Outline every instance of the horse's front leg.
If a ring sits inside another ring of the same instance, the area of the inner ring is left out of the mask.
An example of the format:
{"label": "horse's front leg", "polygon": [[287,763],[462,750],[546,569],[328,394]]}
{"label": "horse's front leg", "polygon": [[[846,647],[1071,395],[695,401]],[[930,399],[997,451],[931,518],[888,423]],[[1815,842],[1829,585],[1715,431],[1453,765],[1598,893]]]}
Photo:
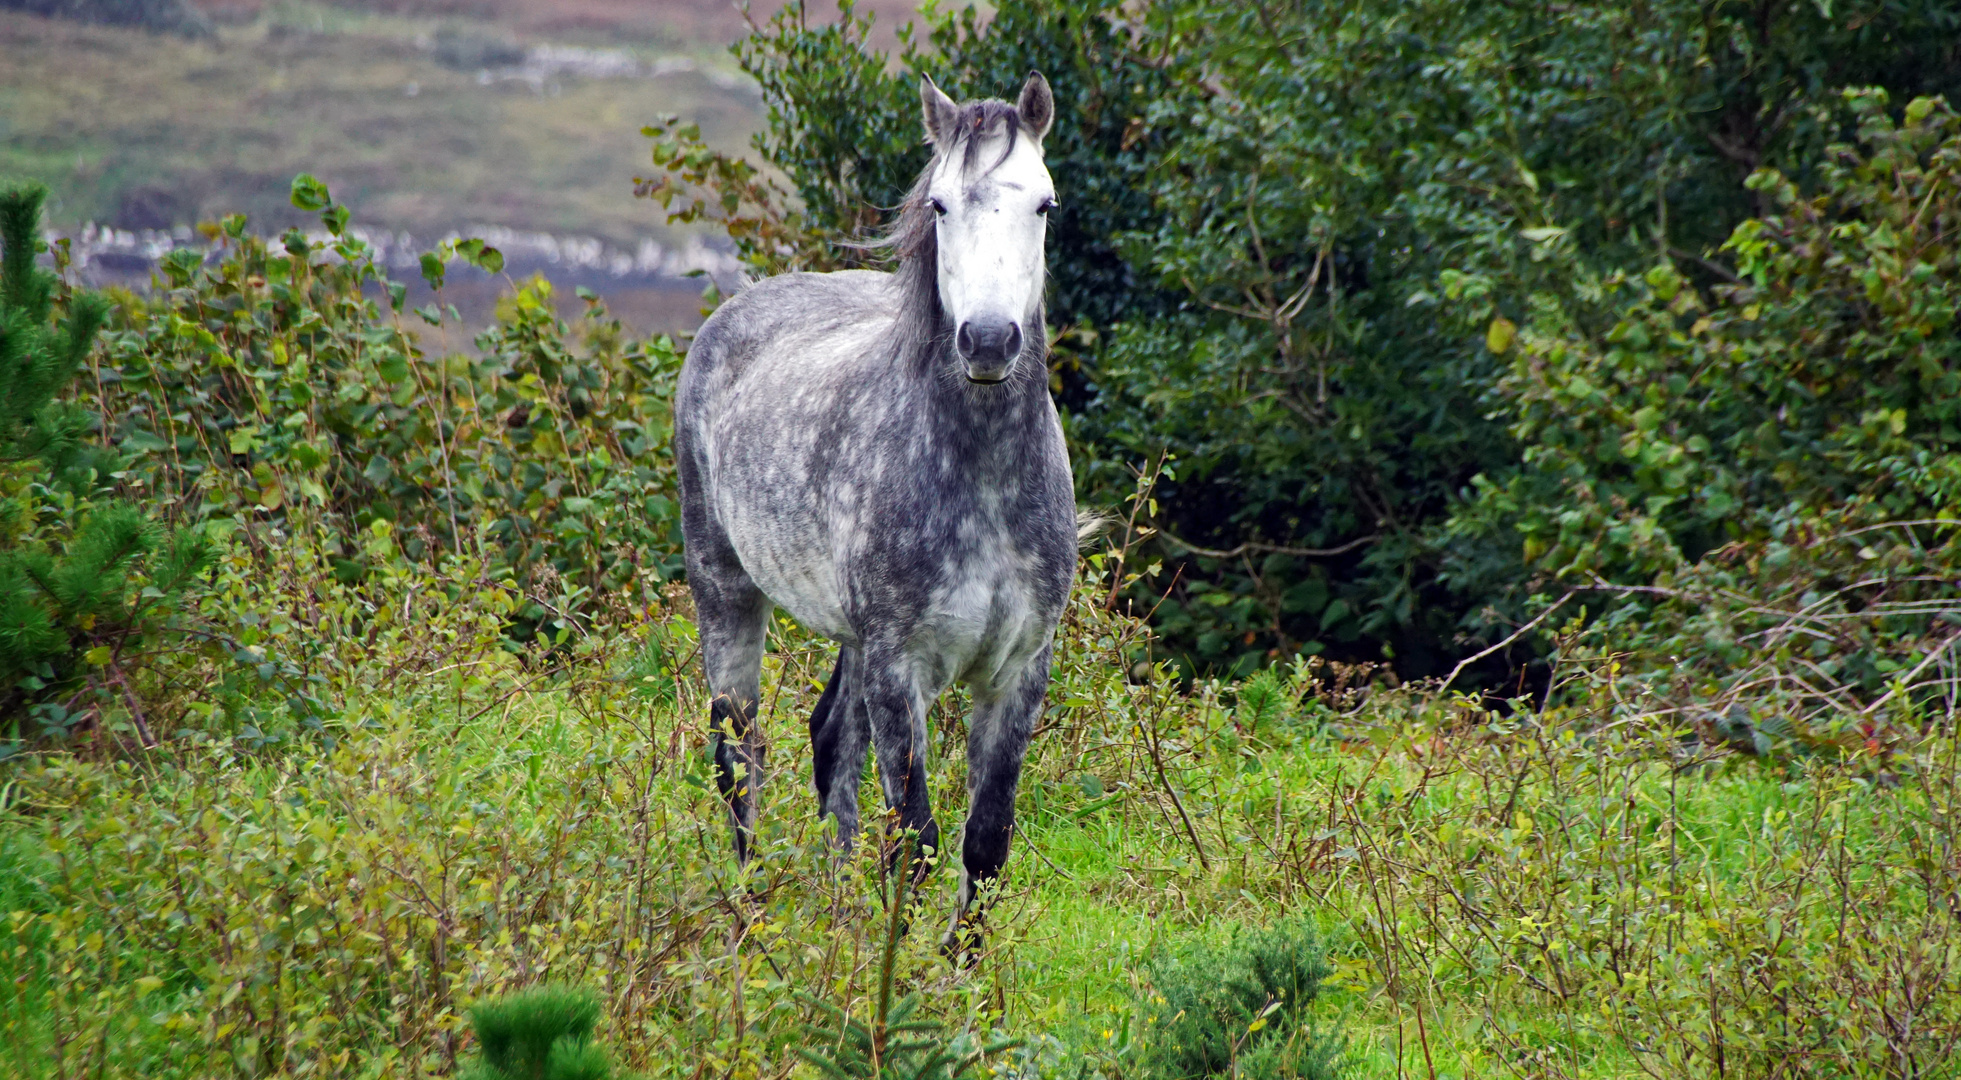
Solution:
{"label": "horse's front leg", "polygon": [[887,807],[896,816],[897,841],[888,857],[888,869],[909,865],[914,885],[923,879],[928,867],[924,855],[940,850],[939,828],[932,815],[928,789],[926,707],[933,695],[920,681],[912,665],[896,650],[877,650],[868,646],[864,655],[862,698]]}
{"label": "horse's front leg", "polygon": [[758,788],[763,780],[765,745],[757,718],[761,661],[772,604],[743,576],[730,575],[712,581],[703,573],[691,582],[697,604],[702,652],[712,695],[710,712],[717,786],[729,809],[737,862],[746,865],[753,852]]}
{"label": "horse's front leg", "polygon": [[983,888],[996,879],[1006,859],[1013,831],[1016,794],[1025,756],[1043,704],[1049,680],[1051,649],[1045,646],[1026,666],[1018,679],[994,696],[978,697],[972,713],[967,747],[969,810],[963,831],[962,882],[954,915],[942,948],[950,954],[970,953],[978,949],[981,908],[975,904]]}

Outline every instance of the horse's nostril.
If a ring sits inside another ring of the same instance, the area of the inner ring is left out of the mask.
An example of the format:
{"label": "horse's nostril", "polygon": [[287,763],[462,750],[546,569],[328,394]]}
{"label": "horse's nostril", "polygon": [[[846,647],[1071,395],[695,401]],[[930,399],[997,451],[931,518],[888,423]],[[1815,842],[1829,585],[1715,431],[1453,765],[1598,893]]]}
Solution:
{"label": "horse's nostril", "polygon": [[970,323],[962,322],[958,329],[956,340],[957,347],[962,355],[971,355],[975,349],[974,337]]}
{"label": "horse's nostril", "polygon": [[1021,350],[1022,340],[1022,332],[1019,324],[1010,324],[1003,353],[1007,357],[1017,356]]}

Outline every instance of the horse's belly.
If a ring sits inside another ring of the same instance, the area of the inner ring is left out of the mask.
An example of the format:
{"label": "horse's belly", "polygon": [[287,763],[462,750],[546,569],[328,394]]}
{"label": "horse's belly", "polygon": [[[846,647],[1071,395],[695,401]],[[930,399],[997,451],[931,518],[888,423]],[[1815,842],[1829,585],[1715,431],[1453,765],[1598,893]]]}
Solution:
{"label": "horse's belly", "polygon": [[814,528],[796,528],[793,521],[736,515],[732,521],[725,517],[725,527],[733,547],[753,582],[770,600],[810,630],[846,644],[857,643],[844,612],[836,565],[829,550],[814,542],[819,535]]}

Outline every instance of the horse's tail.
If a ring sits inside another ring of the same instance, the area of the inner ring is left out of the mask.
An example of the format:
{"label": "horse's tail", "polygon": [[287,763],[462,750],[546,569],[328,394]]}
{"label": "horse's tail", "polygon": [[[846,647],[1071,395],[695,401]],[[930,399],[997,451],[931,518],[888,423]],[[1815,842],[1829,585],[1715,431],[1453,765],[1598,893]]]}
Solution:
{"label": "horse's tail", "polygon": [[1117,520],[1116,515],[1104,509],[1079,509],[1076,516],[1076,535],[1079,548],[1086,548],[1099,536],[1115,525]]}

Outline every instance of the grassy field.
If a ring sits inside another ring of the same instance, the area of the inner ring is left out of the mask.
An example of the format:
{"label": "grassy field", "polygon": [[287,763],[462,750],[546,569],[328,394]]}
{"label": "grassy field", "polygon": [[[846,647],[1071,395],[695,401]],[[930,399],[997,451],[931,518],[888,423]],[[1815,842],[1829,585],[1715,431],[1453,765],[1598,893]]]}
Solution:
{"label": "grassy field", "polygon": [[[999,1076],[1147,1076],[1154,961],[1294,916],[1320,928],[1333,972],[1315,1001],[1278,1021],[1346,1037],[1348,1076],[1391,1077],[1951,1076],[1961,1016],[1956,944],[1955,742],[1946,736],[1853,759],[1752,759],[1677,740],[1672,726],[1618,705],[1612,665],[1572,662],[1573,708],[1501,721],[1415,689],[1370,686],[1367,673],[1309,667],[1235,687],[1134,683],[1122,675],[1145,637],[1083,590],[1066,626],[1055,686],[1019,798],[1020,833],[980,961],[963,971],[934,951],[952,875],[935,874],[896,961],[897,983],[957,1030],[1005,1029],[1028,1042],[989,1063]],[[829,666],[827,652],[782,622],[766,661],[764,718],[772,743],[759,861],[745,879],[732,862],[705,755],[706,714],[682,597],[637,631],[568,644],[581,660],[552,674],[543,654],[457,653],[458,634],[411,589],[381,641],[424,642],[443,663],[369,673],[327,729],[191,738],[150,757],[55,753],[8,767],[0,829],[0,1061],[22,1076],[445,1076],[471,1048],[463,1012],[475,1001],[540,981],[580,982],[605,995],[604,1038],[633,1066],[660,1078],[794,1075],[808,993],[864,1016],[876,989],[883,930],[872,847],[838,866],[814,812],[803,724]],[[934,714],[935,807],[950,822],[963,781],[957,701]],[[273,607],[268,633],[306,633],[304,612]]]}

